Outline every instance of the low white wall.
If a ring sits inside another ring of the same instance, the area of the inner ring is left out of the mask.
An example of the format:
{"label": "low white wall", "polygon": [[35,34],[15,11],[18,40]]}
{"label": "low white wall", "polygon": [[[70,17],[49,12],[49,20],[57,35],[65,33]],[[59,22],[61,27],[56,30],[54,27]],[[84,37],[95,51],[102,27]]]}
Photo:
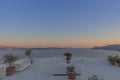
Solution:
{"label": "low white wall", "polygon": [[17,61],[16,61],[14,65],[16,69],[17,72],[20,72],[24,70],[30,66],[31,66],[31,60],[27,59],[22,59]]}
{"label": "low white wall", "polygon": [[0,65],[0,80],[3,80],[5,78],[6,74],[6,65]]}

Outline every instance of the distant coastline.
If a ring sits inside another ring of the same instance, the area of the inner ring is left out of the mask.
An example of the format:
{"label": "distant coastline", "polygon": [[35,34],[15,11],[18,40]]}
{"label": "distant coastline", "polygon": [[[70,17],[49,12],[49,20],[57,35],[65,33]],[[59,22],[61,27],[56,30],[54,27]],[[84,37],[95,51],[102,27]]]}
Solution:
{"label": "distant coastline", "polygon": [[[29,48],[20,47],[16,47],[4,46],[0,45],[0,50],[25,50]],[[37,48],[30,48],[28,49],[35,50],[44,50],[57,49],[65,49],[67,48],[55,47],[51,47],[41,48],[37,47],[39,48],[35,47]]]}
{"label": "distant coastline", "polygon": [[47,48],[29,48],[32,50],[45,50],[56,49],[65,49],[67,48],[63,48],[53,47],[49,47]]}
{"label": "distant coastline", "polygon": [[98,47],[94,47],[91,49],[103,50],[111,50],[120,51],[120,44],[116,44],[114,45],[110,45]]}

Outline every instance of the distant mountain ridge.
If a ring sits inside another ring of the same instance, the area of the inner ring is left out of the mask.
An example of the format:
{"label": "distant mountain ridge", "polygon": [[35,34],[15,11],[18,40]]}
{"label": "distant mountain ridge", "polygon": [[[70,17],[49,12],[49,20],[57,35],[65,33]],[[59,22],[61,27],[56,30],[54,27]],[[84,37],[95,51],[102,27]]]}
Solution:
{"label": "distant mountain ridge", "polygon": [[20,49],[26,49],[22,47],[17,47],[7,46],[0,45],[0,50],[7,50]]}
{"label": "distant mountain ridge", "polygon": [[108,50],[115,50],[120,51],[120,44],[116,44],[114,45],[110,45],[98,47],[94,47],[91,49],[95,49]]}
{"label": "distant mountain ridge", "polygon": [[[6,46],[0,45],[0,50],[22,50],[27,49],[29,48],[22,47],[18,47]],[[56,49],[66,49],[64,48],[54,47],[50,47],[42,48],[38,47],[36,48],[30,48],[28,49],[35,50],[43,50]]]}

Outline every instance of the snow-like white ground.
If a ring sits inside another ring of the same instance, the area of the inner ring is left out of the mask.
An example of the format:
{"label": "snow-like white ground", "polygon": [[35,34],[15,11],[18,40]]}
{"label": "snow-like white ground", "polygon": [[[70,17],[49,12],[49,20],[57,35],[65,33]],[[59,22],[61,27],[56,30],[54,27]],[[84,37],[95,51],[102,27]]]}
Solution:
{"label": "snow-like white ground", "polygon": [[32,66],[22,72],[16,73],[14,75],[10,76],[6,76],[5,80],[68,80],[68,77],[66,76],[53,76],[53,74],[59,74],[66,73],[66,67],[70,65],[72,65],[76,68],[75,69],[76,72],[81,74],[81,76],[77,76],[77,79],[75,80],[88,80],[88,77],[92,75],[93,74],[97,74],[98,76],[103,78],[103,80],[120,80],[120,67],[110,65],[107,60],[106,58],[89,58],[77,57],[73,57],[72,59],[72,63],[70,64],[66,64],[65,59],[65,57],[56,57],[52,58],[34,58],[34,62]]}

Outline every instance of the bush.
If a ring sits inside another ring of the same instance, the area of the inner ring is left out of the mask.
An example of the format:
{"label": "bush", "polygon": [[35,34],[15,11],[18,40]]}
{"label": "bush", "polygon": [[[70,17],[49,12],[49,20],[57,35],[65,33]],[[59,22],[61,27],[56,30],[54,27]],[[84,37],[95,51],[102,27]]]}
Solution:
{"label": "bush", "polygon": [[101,77],[101,79],[96,75],[92,75],[92,76],[87,79],[90,80],[103,80]]}
{"label": "bush", "polygon": [[72,54],[70,52],[66,52],[65,54],[64,52],[64,56],[71,57],[72,57]]}
{"label": "bush", "polygon": [[25,56],[26,54],[29,58],[30,59],[31,59],[31,55],[32,51],[31,49],[27,49],[25,52]]}
{"label": "bush", "polygon": [[68,72],[73,72],[75,68],[73,67],[75,66],[71,66],[67,67],[67,69]]}
{"label": "bush", "polygon": [[117,54],[116,56],[108,56],[108,60],[111,61],[118,63],[120,63],[120,58]]}
{"label": "bush", "polygon": [[10,68],[12,66],[12,62],[13,64],[18,58],[19,57],[15,56],[10,53],[8,54],[7,54],[2,58],[6,59],[4,61],[4,63],[8,63]]}
{"label": "bush", "polygon": [[107,57],[109,61],[115,61],[115,58],[113,56],[109,56]]}

